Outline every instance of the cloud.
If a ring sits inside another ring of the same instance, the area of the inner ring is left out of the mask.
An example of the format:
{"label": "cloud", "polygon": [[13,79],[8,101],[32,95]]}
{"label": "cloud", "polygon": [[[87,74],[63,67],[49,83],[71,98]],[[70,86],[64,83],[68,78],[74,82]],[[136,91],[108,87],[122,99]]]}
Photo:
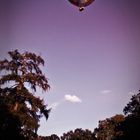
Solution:
{"label": "cloud", "polygon": [[79,103],[83,101],[78,97],[75,95],[66,94],[65,96],[64,96],[66,101],[77,103]]}
{"label": "cloud", "polygon": [[113,92],[110,90],[102,90],[101,93],[103,94],[107,94]]}
{"label": "cloud", "polygon": [[80,98],[75,95],[66,94],[65,96],[64,94],[64,98],[60,100],[49,105],[48,104],[48,108],[50,108],[54,110],[55,109],[60,105],[64,103],[66,101],[76,103],[81,103],[82,101]]}

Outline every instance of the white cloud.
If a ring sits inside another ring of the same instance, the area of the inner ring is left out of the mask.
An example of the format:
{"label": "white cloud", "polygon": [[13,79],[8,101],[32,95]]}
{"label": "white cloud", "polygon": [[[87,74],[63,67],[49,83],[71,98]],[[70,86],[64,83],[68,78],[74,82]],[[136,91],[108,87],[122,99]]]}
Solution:
{"label": "white cloud", "polygon": [[103,94],[107,94],[113,92],[110,90],[102,90],[101,93]]}
{"label": "white cloud", "polygon": [[74,95],[67,94],[64,96],[66,101],[73,102],[77,103],[76,102],[78,103],[79,101],[79,103],[83,101],[78,97],[75,95]]}
{"label": "white cloud", "polygon": [[64,94],[64,99],[62,99],[59,101],[53,103],[49,105],[48,104],[48,108],[55,109],[60,105],[66,101],[72,102],[75,103],[79,103],[83,101],[78,97],[75,95],[66,94],[65,96]]}

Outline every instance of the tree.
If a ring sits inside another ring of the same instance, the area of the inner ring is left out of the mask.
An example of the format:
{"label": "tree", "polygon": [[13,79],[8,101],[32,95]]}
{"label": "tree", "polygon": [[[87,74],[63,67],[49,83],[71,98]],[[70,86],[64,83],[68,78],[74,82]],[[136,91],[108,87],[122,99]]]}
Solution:
{"label": "tree", "polygon": [[[21,133],[25,138],[30,138],[31,140],[32,135],[37,133],[37,130],[39,126],[39,121],[43,114],[48,120],[48,116],[50,111],[44,103],[43,99],[39,99],[41,98],[34,96],[37,91],[37,87],[41,88],[43,92],[44,91],[47,91],[50,87],[48,83],[48,80],[42,72],[40,68],[40,64],[44,66],[44,61],[41,57],[36,55],[37,54],[27,52],[21,53],[20,54],[18,50],[8,52],[9,55],[11,60],[6,59],[1,61],[0,62],[0,70],[3,75],[0,78],[0,101],[1,99],[0,108],[4,109],[5,107],[7,113],[6,114],[3,110],[0,115],[3,115],[3,119],[0,123],[0,131],[6,125],[8,130],[11,126],[6,118],[8,117],[11,123],[16,120],[17,121],[16,126]],[[17,131],[15,128],[15,132]]]}
{"label": "tree", "polygon": [[119,130],[123,132],[122,135],[121,135],[115,138],[117,139],[114,140],[130,140],[134,139],[135,140],[139,140],[140,136],[139,137],[140,129],[140,118],[137,116],[128,116],[124,118],[126,119],[120,124]]}
{"label": "tree", "polygon": [[14,138],[16,140],[20,139],[21,140],[25,140],[24,136],[21,135],[20,132],[21,134],[20,123],[19,118],[18,118],[14,115],[8,110],[8,106],[4,103],[3,102],[4,100],[1,96],[0,98],[0,139],[3,140],[8,140],[12,138]]}
{"label": "tree", "polygon": [[133,140],[131,139],[139,140],[140,126],[140,90],[138,94],[132,96],[130,102],[124,107],[124,111],[123,109],[125,116],[126,114],[125,121],[121,123],[121,127],[120,128],[122,132],[123,130],[123,135],[119,137],[120,138],[116,140]]}
{"label": "tree", "polygon": [[50,135],[52,136],[39,136],[37,140],[60,140],[60,138],[55,134]]}
{"label": "tree", "polygon": [[60,140],[60,138],[55,134],[50,135],[52,136],[48,136],[47,135],[46,140]]}
{"label": "tree", "polygon": [[85,130],[77,128],[78,129],[73,130],[75,131],[70,131],[66,133],[63,134],[63,136],[61,136],[61,140],[96,140],[94,133],[87,129]]}
{"label": "tree", "polygon": [[125,106],[124,110],[123,110],[125,115],[133,115],[140,116],[140,90],[139,93],[137,95],[133,95],[130,102]]}
{"label": "tree", "polygon": [[119,114],[120,115],[116,115],[110,118],[104,119],[106,120],[99,121],[98,129],[97,127],[94,131],[94,132],[98,140],[113,140],[121,136],[122,134],[123,136],[123,133],[119,128],[122,122],[124,122],[125,118],[123,115]]}

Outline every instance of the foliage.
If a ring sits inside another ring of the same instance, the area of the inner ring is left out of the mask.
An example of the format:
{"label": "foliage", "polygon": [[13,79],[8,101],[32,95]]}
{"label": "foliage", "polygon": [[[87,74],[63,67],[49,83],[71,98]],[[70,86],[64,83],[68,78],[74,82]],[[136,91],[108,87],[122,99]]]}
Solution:
{"label": "foliage", "polygon": [[105,120],[99,121],[98,129],[97,127],[94,131],[94,133],[95,133],[98,140],[113,140],[114,138],[119,136],[123,134],[123,132],[117,129],[120,125],[122,121],[123,122],[125,119],[125,117],[124,116],[120,114],[121,115],[116,115],[110,118],[108,118]]}
{"label": "foliage", "polygon": [[[43,114],[47,120],[50,109],[49,111],[44,104],[43,100],[38,97],[34,95],[37,90],[37,87],[39,87],[44,91],[48,90],[50,87],[47,78],[43,74],[39,66],[44,65],[44,61],[41,57],[36,55],[37,54],[26,52],[22,53],[22,54],[17,51],[19,50],[14,50],[16,51],[12,51],[8,52],[9,55],[11,60],[6,59],[2,61],[0,61],[0,70],[3,75],[0,78],[0,108],[3,110],[0,115],[3,116],[3,120],[0,123],[0,128],[2,134],[2,129],[5,129],[6,132],[8,129],[19,132],[25,137],[31,139],[31,135],[32,136],[36,133],[39,126],[39,121]],[[14,122],[14,121],[18,121],[14,124],[16,124],[16,128],[11,129],[11,127]],[[5,114],[4,110],[7,110]]]}
{"label": "foliage", "polygon": [[19,126],[21,125],[19,119],[14,115],[10,113],[12,112],[9,112],[8,107],[7,105],[3,103],[4,100],[1,96],[0,98],[0,109],[1,107],[0,114],[0,139],[3,140],[8,140],[12,138],[23,140],[24,140],[24,137],[20,134],[21,132],[21,130]]}
{"label": "foliage", "polygon": [[139,140],[140,135],[139,137],[140,129],[140,117],[136,116],[127,116],[125,119],[125,121],[121,123],[121,125],[119,129],[123,132],[123,135],[120,136],[115,139],[116,140],[130,140],[134,139],[135,140]]}
{"label": "foliage", "polygon": [[55,134],[50,135],[52,136],[43,136],[45,137],[41,136],[36,140],[60,140],[60,138]]}
{"label": "foliage", "polygon": [[133,115],[140,116],[140,90],[139,93],[137,95],[133,95],[130,102],[126,105],[123,111],[124,111],[124,114],[129,115]]}
{"label": "foliage", "polygon": [[129,103],[125,106],[123,112],[124,110],[125,115],[128,115],[125,117],[125,121],[123,123],[122,121],[121,128],[120,128],[123,132],[123,134],[120,138],[119,136],[119,140],[127,140],[131,139],[130,140],[134,139],[137,140],[139,139],[140,127],[140,90],[139,93],[135,95],[133,95]]}
{"label": "foliage", "polygon": [[131,100],[130,101],[124,108],[124,110],[123,110],[126,116],[122,115],[116,115],[110,118],[108,118],[102,121],[99,121],[99,125],[98,128],[95,129],[94,132],[98,140],[130,140],[134,139],[137,140],[139,139],[140,127],[140,93],[139,93],[136,95],[132,96]]}
{"label": "foliage", "polygon": [[61,140],[96,140],[94,133],[87,129],[85,130],[77,128],[78,129],[73,130],[75,131],[70,131],[66,133],[63,134],[63,136],[61,136]]}

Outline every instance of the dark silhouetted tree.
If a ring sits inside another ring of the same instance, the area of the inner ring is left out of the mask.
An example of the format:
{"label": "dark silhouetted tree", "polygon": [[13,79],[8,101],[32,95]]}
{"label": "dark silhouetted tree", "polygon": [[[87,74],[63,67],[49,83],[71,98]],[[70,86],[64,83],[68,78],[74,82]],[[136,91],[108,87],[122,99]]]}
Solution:
{"label": "dark silhouetted tree", "polygon": [[131,115],[140,116],[140,90],[139,93],[137,95],[133,95],[130,102],[125,106],[124,110],[123,110],[125,115]]}
{"label": "dark silhouetted tree", "polygon": [[99,121],[99,125],[98,128],[95,129],[94,132],[98,140],[133,140],[131,139],[139,140],[140,138],[140,103],[140,93],[136,94],[138,95],[133,95],[129,103],[125,106],[123,110],[125,115],[116,115],[113,117],[105,119],[107,120]]}
{"label": "dark silhouetted tree", "polygon": [[[6,59],[2,61],[0,61],[0,70],[2,75],[0,77],[0,109],[1,107],[0,118],[2,115],[2,119],[0,119],[0,136],[4,138],[4,134],[8,135],[8,131],[20,133],[22,135],[27,139],[32,139],[32,137],[36,133],[39,126],[39,121],[43,114],[48,120],[49,111],[50,111],[44,103],[43,100],[38,97],[35,96],[38,87],[42,89],[43,91],[47,91],[50,87],[48,83],[48,80],[42,72],[40,68],[40,64],[44,66],[44,61],[41,57],[36,55],[37,54],[27,52],[21,53],[20,54],[18,50],[14,50],[9,52],[8,53],[10,57],[10,60]],[[14,136],[10,138],[14,140]],[[13,125],[13,123],[15,125],[15,129]],[[3,139],[6,140],[8,139]]]}
{"label": "dark silhouetted tree", "polygon": [[123,132],[119,129],[118,129],[120,126],[123,121],[124,123],[125,117],[123,115],[119,114],[120,115],[116,115],[110,118],[104,119],[106,120],[99,121],[98,129],[97,127],[94,131],[94,132],[98,140],[114,140],[116,138],[121,136],[122,134],[123,136]]}
{"label": "dark silhouetted tree", "polygon": [[66,133],[63,134],[63,136],[61,136],[61,140],[96,140],[94,133],[87,129],[85,130],[81,129],[77,128],[79,129],[75,129],[74,131],[70,131]]}
{"label": "dark silhouetted tree", "polygon": [[38,137],[38,139],[36,140],[60,140],[60,138],[55,134],[50,135],[52,136],[42,136]]}
{"label": "dark silhouetted tree", "polygon": [[140,91],[137,95],[133,95],[130,101],[124,108],[124,110],[123,110],[126,116],[125,119],[125,121],[121,123],[121,125],[120,130],[123,131],[123,135],[116,140],[130,140],[134,139],[135,140],[139,140],[140,138]]}
{"label": "dark silhouetted tree", "polygon": [[11,140],[9,139],[14,138],[16,140],[20,139],[21,140],[25,140],[25,137],[20,133],[22,132],[21,127],[20,129],[21,124],[18,117],[10,112],[8,107],[4,102],[4,97],[3,99],[0,95],[0,140]]}

